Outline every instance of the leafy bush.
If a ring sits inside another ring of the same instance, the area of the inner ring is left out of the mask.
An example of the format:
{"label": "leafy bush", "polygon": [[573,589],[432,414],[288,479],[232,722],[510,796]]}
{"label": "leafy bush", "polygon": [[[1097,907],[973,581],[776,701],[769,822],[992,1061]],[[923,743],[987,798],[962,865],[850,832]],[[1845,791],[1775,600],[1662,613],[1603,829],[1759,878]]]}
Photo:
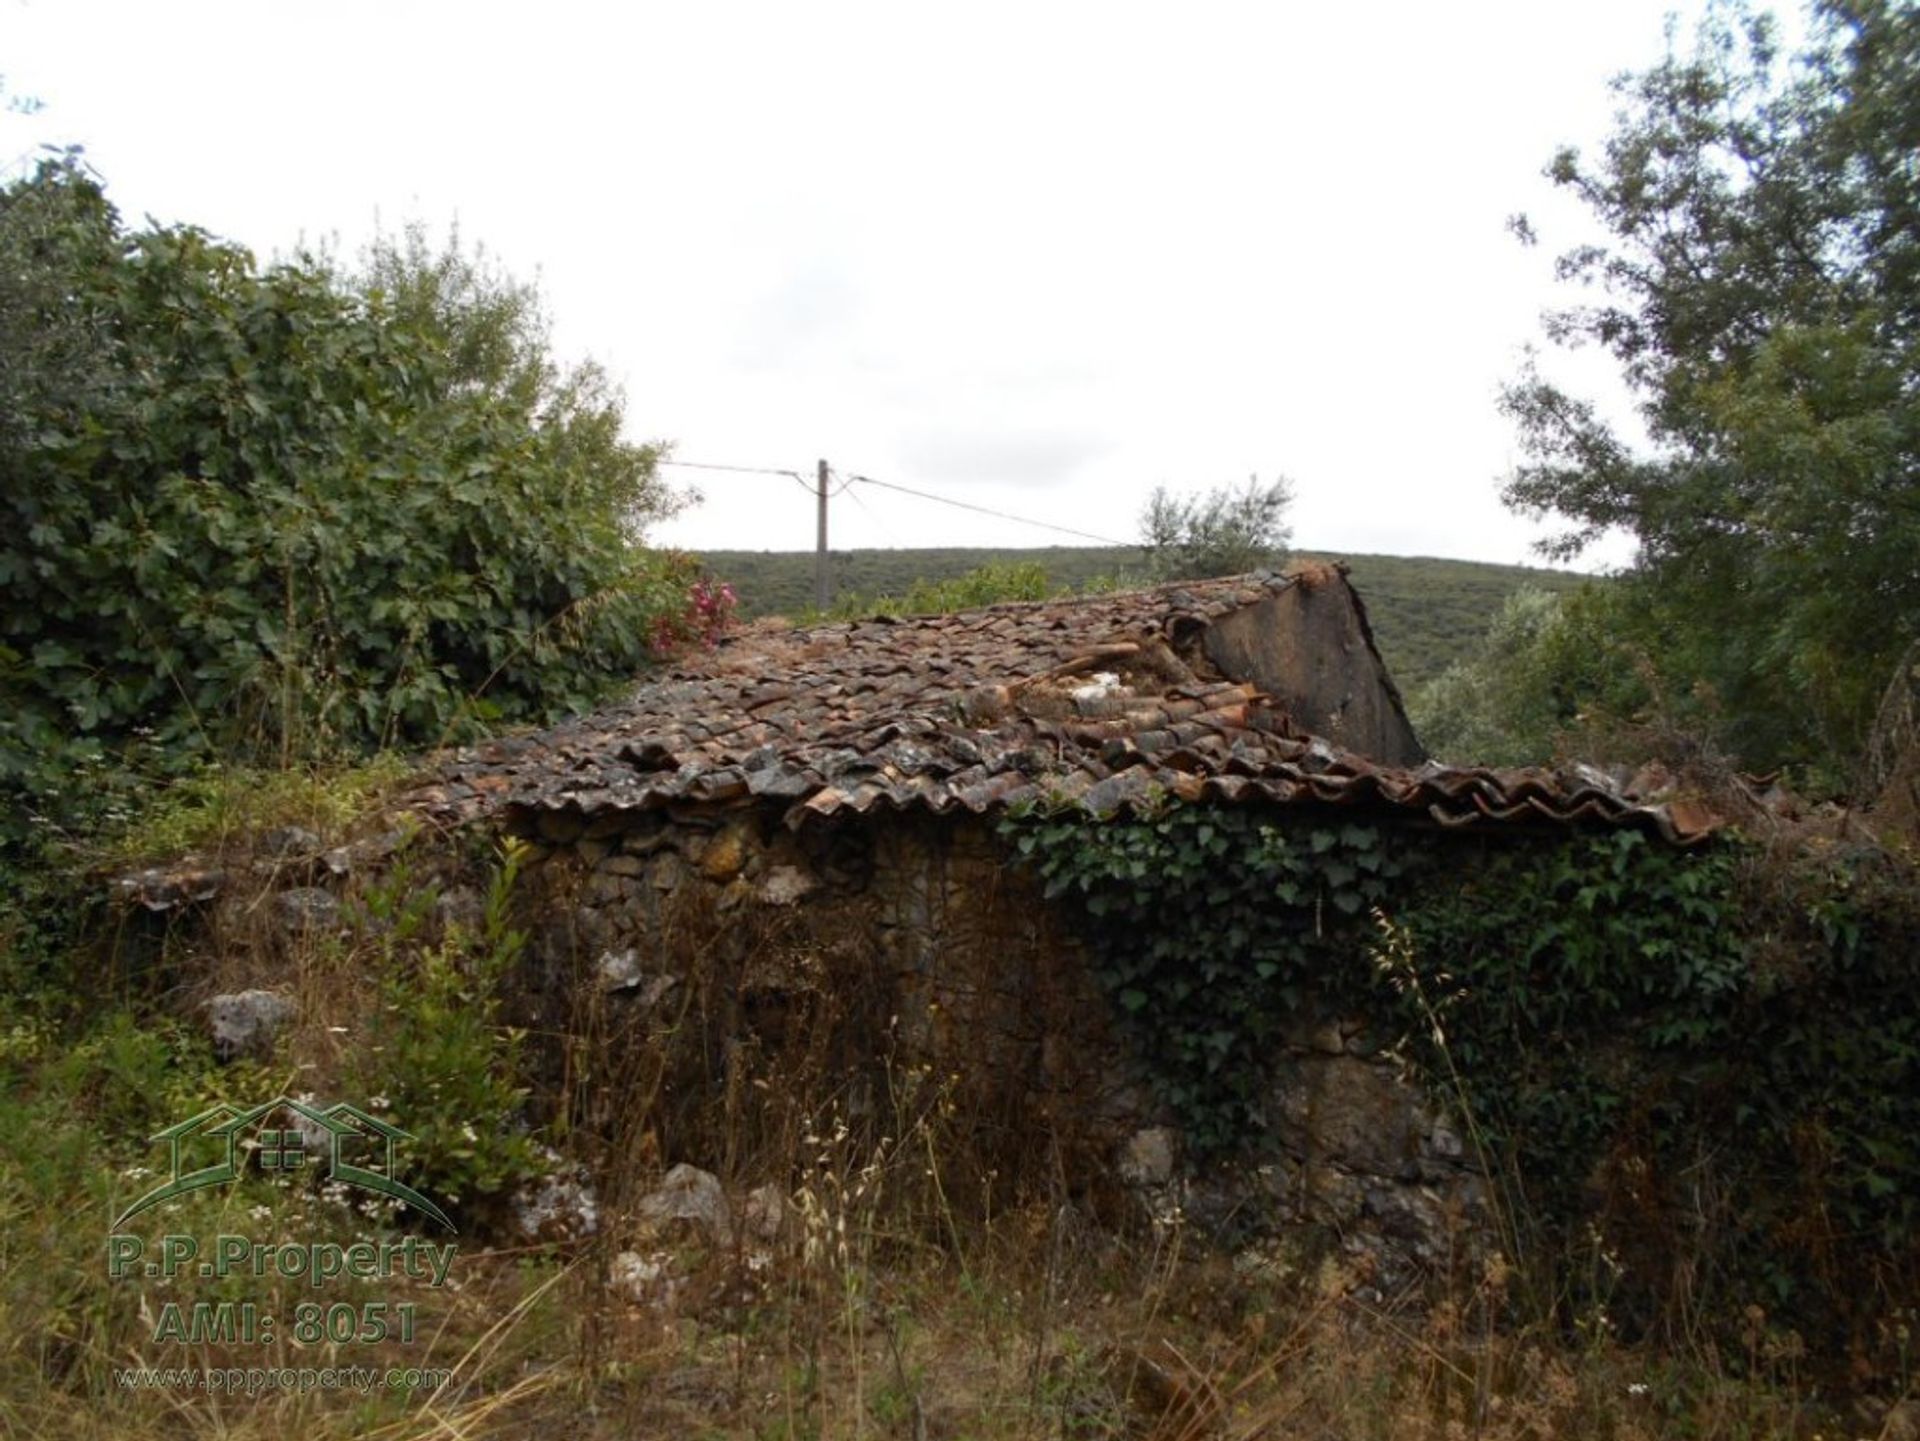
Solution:
{"label": "leafy bush", "polygon": [[1293,498],[1291,484],[1283,477],[1264,487],[1251,478],[1244,488],[1218,487],[1204,496],[1173,497],[1163,485],[1155,489],[1140,519],[1141,540],[1149,573],[1155,581],[1205,578],[1236,574],[1284,563],[1291,530],[1284,518]]}
{"label": "leafy bush", "polygon": [[673,504],[655,472],[656,450],[623,440],[621,401],[597,369],[556,364],[534,293],[451,251],[433,256],[416,235],[377,247],[358,276],[308,256],[261,269],[246,252],[188,228],[126,229],[92,176],[62,160],[0,191],[0,254],[21,268],[0,284],[0,309],[20,323],[0,338],[8,409],[0,443],[0,785],[44,800],[82,757],[114,763],[143,732],[166,758],[212,753],[285,759],[440,740],[477,721],[545,718],[579,707],[647,664],[659,639],[710,629],[716,617],[691,618],[692,561],[639,550],[639,529]]}
{"label": "leafy bush", "polygon": [[1409,714],[1428,752],[1457,764],[1518,765],[1544,763],[1562,749],[1592,750],[1602,729],[1632,720],[1651,701],[1642,649],[1633,642],[1625,589],[1590,584],[1575,591],[1552,592],[1529,586],[1513,591],[1488,627],[1476,654],[1458,661],[1414,692]]}
{"label": "leafy bush", "polygon": [[412,885],[404,868],[397,870],[372,894],[369,909],[381,935],[381,956],[376,968],[380,994],[368,1045],[355,1052],[353,1086],[369,1105],[393,1110],[413,1136],[407,1151],[421,1190],[452,1207],[465,1208],[499,1197],[545,1170],[539,1145],[528,1129],[523,1108],[529,1089],[521,1079],[521,1034],[501,1022],[502,988],[526,944],[526,934],[511,927],[508,906],[518,869],[518,851],[510,846],[501,853],[477,931],[453,925],[434,946],[419,943],[438,894]]}
{"label": "leafy bush", "polygon": [[1036,601],[1046,599],[1052,593],[1046,569],[1033,562],[993,562],[954,578],[942,580],[917,579],[904,595],[871,597],[854,594],[839,599],[827,614],[830,619],[854,619],[877,614],[917,615],[949,613],[1012,601]]}
{"label": "leafy bush", "polygon": [[1002,833],[1072,914],[1106,990],[1166,1103],[1201,1154],[1229,1154],[1260,1131],[1282,1028],[1303,1018],[1360,1016],[1419,1066],[1440,1103],[1467,1108],[1502,1172],[1517,1177],[1518,1217],[1548,1256],[1569,1256],[1596,1221],[1627,1259],[1628,1279],[1613,1282],[1622,1315],[1649,1324],[1665,1307],[1793,1303],[1805,1334],[1858,1340],[1881,1304],[1920,1285],[1920,976],[1920,883],[1883,852],[1826,847],[1775,856],[1734,840],[1682,851],[1625,828],[1542,838],[1437,835],[1330,816],[1178,804],[1105,818],[1034,810],[1008,819]]}

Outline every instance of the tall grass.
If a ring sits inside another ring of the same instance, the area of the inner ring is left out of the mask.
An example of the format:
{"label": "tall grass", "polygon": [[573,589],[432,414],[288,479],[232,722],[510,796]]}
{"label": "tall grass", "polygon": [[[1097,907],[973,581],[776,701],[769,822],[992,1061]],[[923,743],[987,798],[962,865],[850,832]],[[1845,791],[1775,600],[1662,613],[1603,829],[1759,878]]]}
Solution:
{"label": "tall grass", "polygon": [[[1905,1434],[1901,1395],[1843,1408],[1765,1316],[1748,1318],[1742,1355],[1623,1345],[1597,1317],[1571,1333],[1525,1301],[1513,1242],[1459,1269],[1430,1296],[1372,1300],[1346,1253],[1297,1238],[1242,1255],[1220,1252],[1175,1212],[1112,1223],[1040,1160],[1017,1184],[972,1128],[963,1078],[929,1069],[857,995],[827,996],[771,1071],[731,1064],[700,1032],[733,981],[721,958],[734,915],[675,912],[669,940],[686,971],[675,1001],[643,1019],[583,985],[562,1035],[526,1037],[544,1102],[524,1111],[533,1135],[592,1165],[602,1210],[593,1232],[541,1243],[470,1230],[446,1291],[359,1285],[341,1296],[413,1300],[421,1309],[420,1337],[411,1345],[156,1348],[153,1312],[182,1287],[107,1278],[102,1247],[110,1216],[151,1179],[153,1132],[208,1096],[327,1087],[370,1063],[427,1066],[368,1006],[407,1006],[406,978],[417,973],[448,1006],[452,981],[520,962],[501,894],[479,894],[491,856],[429,850],[347,892],[359,925],[287,935],[239,894],[223,902],[217,954],[183,930],[152,942],[166,964],[70,1025],[23,1008],[0,1033],[0,1427],[6,1437],[464,1438],[679,1436],[761,1438],[1400,1438],[1750,1438]],[[390,775],[309,778],[249,795],[189,792],[125,856],[188,840],[264,890],[283,878],[250,869],[251,825],[303,826],[328,845],[380,824]],[[199,1233],[244,1230],[263,1240],[402,1239],[391,1215],[368,1215],[321,1192],[254,1179],[180,1203],[165,1226]],[[297,1366],[318,1362],[412,1366],[450,1373],[434,1390],[263,1392],[251,1397],[121,1385],[121,1367],[155,1364]],[[237,1069],[215,1064],[193,1009],[215,977],[272,982],[300,999],[302,1016],[277,1053]],[[648,1219],[644,1203],[669,1163],[688,1158],[717,1172],[733,1207],[729,1234]],[[502,1065],[501,1026],[475,1009],[469,1070]],[[828,1041],[864,1034],[872,1086],[851,1087]],[[285,1309],[301,1288],[273,1279],[230,1287],[231,1295]],[[689,1091],[682,1047],[722,1059],[714,1086]],[[463,926],[438,903],[460,886],[474,888],[478,919]],[[800,943],[771,918],[754,949]],[[450,1085],[446,1056],[434,1056],[422,1083]],[[491,1121],[500,1138],[519,1135],[504,1103]]]}

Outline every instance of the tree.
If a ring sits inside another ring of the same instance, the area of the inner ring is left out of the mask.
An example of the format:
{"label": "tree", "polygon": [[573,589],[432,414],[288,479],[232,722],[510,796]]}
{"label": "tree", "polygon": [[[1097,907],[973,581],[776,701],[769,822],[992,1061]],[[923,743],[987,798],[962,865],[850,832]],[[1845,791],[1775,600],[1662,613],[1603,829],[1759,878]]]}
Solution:
{"label": "tree", "polygon": [[1625,592],[1610,584],[1593,582],[1563,594],[1525,585],[1508,596],[1471,658],[1455,662],[1415,692],[1408,708],[1421,742],[1431,754],[1455,764],[1526,765],[1546,763],[1567,750],[1584,759],[1601,759],[1610,733],[1632,727],[1653,700],[1639,674],[1639,657],[1625,637],[1636,629]]}
{"label": "tree", "polygon": [[1748,764],[1799,763],[1832,772],[1856,755],[1890,670],[1920,623],[1920,190],[1920,10],[1898,0],[1816,0],[1809,49],[1792,64],[1782,63],[1771,21],[1730,3],[1712,9],[1690,58],[1674,56],[1617,84],[1625,107],[1601,155],[1561,151],[1548,173],[1598,217],[1610,239],[1562,254],[1558,274],[1597,291],[1597,301],[1548,318],[1553,342],[1604,346],[1637,396],[1653,449],[1640,454],[1586,404],[1531,369],[1503,397],[1528,453],[1505,490],[1509,505],[1573,522],[1548,550],[1570,557],[1611,527],[1631,531],[1641,546],[1627,583],[1639,591],[1644,631],[1679,693],[1696,684],[1723,704],[1727,745]]}
{"label": "tree", "polygon": [[1140,518],[1141,536],[1149,573],[1157,581],[1196,579],[1241,573],[1282,563],[1291,531],[1284,518],[1293,498],[1290,482],[1281,477],[1264,487],[1251,477],[1244,488],[1218,487],[1204,496],[1172,496],[1163,485],[1156,487]]}
{"label": "tree", "polygon": [[416,233],[377,247],[357,274],[306,255],[262,270],[248,253],[186,226],[127,230],[93,177],[66,157],[0,193],[0,783],[59,772],[59,754],[110,749],[143,735],[168,752],[296,758],[445,739],[476,720],[545,718],[585,704],[714,615],[690,615],[691,563],[641,550],[639,533],[675,503],[655,472],[657,448],[625,440],[621,399],[597,369],[556,364],[535,293],[450,248],[434,255]]}
{"label": "tree", "polygon": [[[105,314],[65,283],[70,268],[87,269],[110,263],[115,249],[104,195],[74,151],[57,164],[64,183],[12,186],[0,196],[0,444],[11,454],[25,442],[32,419],[69,407],[98,404],[108,379],[104,358],[107,342]],[[47,263],[55,253],[69,258],[66,264]]]}

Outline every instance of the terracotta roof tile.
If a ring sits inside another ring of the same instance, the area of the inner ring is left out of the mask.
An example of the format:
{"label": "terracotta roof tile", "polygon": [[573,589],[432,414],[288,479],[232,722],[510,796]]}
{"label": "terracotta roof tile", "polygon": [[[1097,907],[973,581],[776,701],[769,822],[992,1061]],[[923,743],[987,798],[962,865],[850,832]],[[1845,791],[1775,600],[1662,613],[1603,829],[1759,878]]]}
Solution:
{"label": "terracotta roof tile", "polygon": [[1682,844],[1708,835],[1720,822],[1705,807],[1590,768],[1503,771],[1381,765],[1297,730],[1281,701],[1211,671],[1195,642],[1213,621],[1287,590],[1293,579],[1267,574],[1081,599],[997,606],[948,616],[874,619],[791,630],[757,626],[639,686],[626,699],[537,735],[502,739],[455,755],[436,783],[416,796],[417,808],[453,820],[504,810],[526,819],[540,811],[783,802],[790,822],[877,807],[986,812],[1035,795],[1109,811],[1168,793],[1187,798],[1398,809],[1446,826],[1597,823],[1644,825]]}

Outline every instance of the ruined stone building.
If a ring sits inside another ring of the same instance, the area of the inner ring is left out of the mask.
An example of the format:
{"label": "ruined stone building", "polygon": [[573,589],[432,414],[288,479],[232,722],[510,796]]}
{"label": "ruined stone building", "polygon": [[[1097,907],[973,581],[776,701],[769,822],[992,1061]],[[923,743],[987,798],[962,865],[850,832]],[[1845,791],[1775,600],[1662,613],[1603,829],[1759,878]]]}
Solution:
{"label": "ruined stone building", "polygon": [[[1024,1168],[1108,1201],[1177,1195],[1180,1142],[1119,1040],[1075,938],[1064,934],[994,835],[995,819],[1024,801],[1108,812],[1172,799],[1339,812],[1434,828],[1639,826],[1682,844],[1712,828],[1700,808],[1598,772],[1452,770],[1425,760],[1343,568],[1315,567],[1086,598],[998,605],[966,613],[747,630],[641,685],[623,701],[539,734],[496,741],[460,755],[416,802],[440,822],[495,821],[525,839],[547,1031],[581,1033],[580,988],[595,1008],[601,1081],[623,1074],[617,1051],[674,1036],[681,1060],[653,1077],[661,1118],[645,1139],[667,1159],[709,1164],[694,1117],[747,1150],[825,1101],[857,1119],[900,1103],[903,1078],[939,1077],[978,1156],[979,1184]],[[1278,1120],[1267,1175],[1288,1213],[1326,1223],[1404,1261],[1425,1261],[1473,1185],[1458,1136],[1336,1018],[1319,1018],[1293,1033],[1273,1111]]]}

